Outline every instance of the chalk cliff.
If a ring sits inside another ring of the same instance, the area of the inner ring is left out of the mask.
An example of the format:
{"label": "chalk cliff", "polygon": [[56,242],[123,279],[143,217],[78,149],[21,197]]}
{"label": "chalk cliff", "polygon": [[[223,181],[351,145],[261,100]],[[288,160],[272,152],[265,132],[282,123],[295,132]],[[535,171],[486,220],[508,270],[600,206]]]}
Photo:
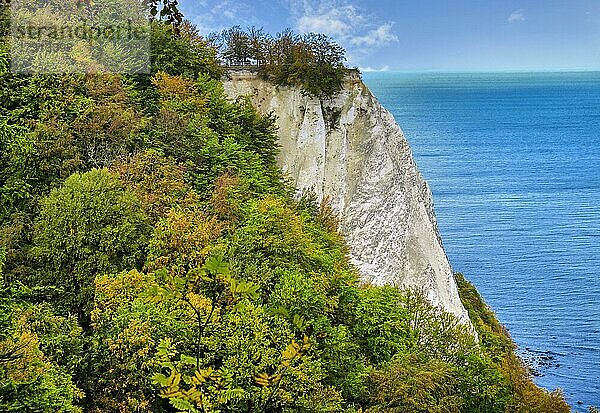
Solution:
{"label": "chalk cliff", "polygon": [[341,94],[330,100],[320,100],[304,96],[299,88],[278,87],[247,70],[229,71],[224,82],[225,89],[230,97],[250,96],[255,106],[263,113],[273,113],[277,118],[281,149],[279,163],[283,170],[295,183],[299,191],[312,190],[321,199],[327,197],[340,218],[342,231],[350,247],[352,261],[359,269],[364,280],[377,285],[387,284],[421,289],[431,302],[454,314],[468,324],[468,316],[460,300],[452,270],[444,250],[437,226],[430,189],[418,170],[405,137],[391,114],[379,103],[355,72],[347,77]]}

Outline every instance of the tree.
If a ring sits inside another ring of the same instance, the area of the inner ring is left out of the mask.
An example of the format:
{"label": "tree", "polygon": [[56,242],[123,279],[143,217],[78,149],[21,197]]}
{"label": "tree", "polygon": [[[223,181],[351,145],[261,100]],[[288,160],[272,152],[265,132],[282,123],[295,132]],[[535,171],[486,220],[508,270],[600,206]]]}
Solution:
{"label": "tree", "polygon": [[277,148],[273,117],[260,116],[247,100],[232,102],[228,100],[219,81],[203,76],[194,82],[179,76],[172,76],[165,73],[158,73],[153,79],[160,97],[160,109],[154,120],[151,144],[180,163],[186,165],[186,175],[193,189],[202,197],[209,196],[217,178],[225,173],[238,175],[249,183],[249,189],[254,193],[265,193],[281,189],[281,173],[276,164]]}
{"label": "tree", "polygon": [[183,15],[179,9],[179,4],[178,0],[147,0],[147,4],[149,8],[150,14],[153,19],[157,19],[162,21],[166,21],[176,27],[182,23],[183,19]]}
{"label": "tree", "polygon": [[177,30],[172,26],[159,23],[152,24],[151,31],[151,41],[152,47],[151,51],[152,73],[165,72],[171,75],[181,75],[194,81],[201,73],[219,79],[222,74],[222,70],[216,60],[216,50],[209,41],[203,38],[199,33],[197,27],[188,21],[183,21]]}
{"label": "tree", "polygon": [[460,413],[463,402],[461,396],[455,392],[458,380],[457,374],[452,365],[438,360],[425,360],[417,355],[398,356],[383,370],[373,372],[371,378],[373,407],[366,412],[399,413],[407,412],[422,413]]}
{"label": "tree", "polygon": [[152,223],[156,224],[161,218],[166,218],[173,207],[186,208],[191,208],[199,202],[199,198],[186,181],[185,176],[186,168],[178,163],[172,158],[165,157],[154,151],[148,151],[134,155],[126,160],[113,165],[110,171],[116,174],[126,187],[134,192],[141,202]]}
{"label": "tree", "polygon": [[38,263],[38,280],[41,285],[55,286],[60,290],[56,298],[59,304],[74,312],[85,325],[88,321],[89,313],[93,304],[94,280],[97,275],[138,267],[142,264],[145,256],[145,247],[151,229],[139,201],[132,192],[126,190],[116,177],[105,170],[93,170],[84,174],[76,174],[67,179],[62,187],[52,191],[48,197],[42,200],[39,218],[36,220],[33,239],[34,245],[32,252]]}
{"label": "tree", "polygon": [[254,64],[258,66],[262,66],[266,63],[267,59],[268,52],[271,42],[271,38],[264,32],[263,28],[257,28],[253,26],[248,29],[249,53],[252,60]]}
{"label": "tree", "polygon": [[220,34],[223,40],[224,49],[222,55],[226,62],[230,65],[244,65],[248,63],[251,55],[251,42],[248,34],[243,31],[240,26],[235,26],[232,28],[224,31]]}
{"label": "tree", "polygon": [[274,38],[264,33],[262,29],[251,27],[245,32],[238,25],[217,35],[212,36],[212,42],[219,51],[222,58],[228,65],[242,65],[253,64],[257,66],[263,76],[279,85],[292,86],[300,86],[309,95],[319,98],[328,98],[333,96],[341,89],[343,79],[346,74],[345,61],[345,50],[338,44],[325,35],[309,33],[301,37],[289,29],[280,33]]}
{"label": "tree", "polygon": [[353,312],[351,324],[351,330],[366,354],[374,365],[379,365],[388,362],[398,353],[405,353],[410,345],[411,335],[409,324],[410,315],[404,304],[404,295],[397,289],[390,287],[367,287],[359,291],[359,295],[353,303]]}
{"label": "tree", "polygon": [[33,306],[19,299],[20,293],[2,283],[2,266],[3,254],[0,248],[0,412],[20,412],[33,411],[43,413],[80,413],[80,409],[76,406],[76,401],[81,397],[81,393],[73,383],[72,376],[76,360],[81,356],[81,333],[77,325],[73,321],[54,315],[49,307],[43,306]]}
{"label": "tree", "polygon": [[304,70],[300,71],[303,75],[301,82],[308,94],[318,97],[330,97],[340,90],[346,73],[345,66],[345,50],[339,45],[326,36],[321,34],[310,33],[304,36],[302,43],[306,48],[310,57],[309,64]]}
{"label": "tree", "polygon": [[74,385],[71,376],[64,370],[47,359],[41,350],[38,335],[33,332],[29,326],[28,311],[14,303],[1,302],[0,307],[0,317],[9,316],[8,325],[3,325],[0,335],[0,411],[7,412],[21,412],[32,411],[44,413],[78,413],[82,412],[75,404],[76,400],[82,395]]}

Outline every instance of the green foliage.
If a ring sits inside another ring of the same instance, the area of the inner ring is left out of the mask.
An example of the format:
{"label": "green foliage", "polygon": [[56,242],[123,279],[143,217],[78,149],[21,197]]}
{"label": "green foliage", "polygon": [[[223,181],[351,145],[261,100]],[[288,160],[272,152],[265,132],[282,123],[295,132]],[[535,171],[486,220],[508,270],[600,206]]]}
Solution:
{"label": "green foliage", "polygon": [[139,201],[134,194],[126,190],[117,178],[104,170],[93,170],[84,174],[76,174],[67,179],[63,187],[52,191],[48,197],[42,200],[40,214],[35,224],[33,240],[35,246],[32,251],[32,256],[40,263],[38,281],[40,285],[59,286],[63,291],[58,298],[59,302],[78,315],[82,321],[88,316],[93,300],[93,285],[95,277],[102,274],[140,266],[144,258],[144,246],[146,245],[150,229]]}
{"label": "green foliage", "polygon": [[64,317],[57,314],[53,307],[47,304],[39,304],[29,309],[27,322],[29,327],[37,336],[39,343],[39,348],[44,355],[45,359],[60,366],[63,370],[72,376],[76,376],[80,371],[81,366],[85,358],[84,351],[86,344],[84,334],[76,318],[72,316]]}
{"label": "green foliage", "polygon": [[331,98],[340,92],[344,78],[348,72],[345,66],[345,50],[338,44],[325,35],[311,33],[301,36],[296,34],[289,29],[273,37],[264,33],[262,29],[252,27],[245,31],[237,26],[212,36],[212,42],[218,48],[221,58],[230,66],[241,66],[256,65],[263,76],[282,86],[300,86],[306,94],[318,98]]}
{"label": "green foliage", "polygon": [[146,122],[131,103],[128,95],[132,90],[124,79],[109,75],[96,75],[85,78],[76,75],[52,76],[38,75],[24,78],[10,77],[0,84],[0,104],[3,114],[0,118],[0,139],[2,163],[0,163],[0,218],[3,222],[13,213],[21,211],[29,213],[35,212],[37,201],[52,189],[61,185],[71,174],[110,165],[114,160],[137,148],[140,143],[139,135]]}
{"label": "green foliage", "polygon": [[6,252],[4,248],[0,247],[0,288],[3,288],[4,286],[3,274],[4,266],[6,262]]}
{"label": "green foliage", "polygon": [[[170,340],[163,340],[158,347],[157,356],[161,363],[161,367],[168,371],[168,376],[157,372],[153,377],[153,381],[162,388],[160,396],[168,400],[171,405],[179,412],[213,412],[215,405],[226,404],[236,399],[244,397],[244,390],[231,388],[227,376],[210,368],[204,369],[195,369],[197,361],[195,358],[183,355],[176,359],[177,353],[173,350]],[[190,369],[193,373],[186,374]]]}
{"label": "green foliage", "polygon": [[186,21],[178,26],[159,24],[153,24],[151,34],[151,48],[152,68],[153,72],[165,72],[174,75],[180,75],[195,80],[200,74],[206,74],[218,79],[222,75],[222,70],[216,61],[216,51],[207,41],[202,38],[193,24]]}
{"label": "green foliage", "polygon": [[404,295],[398,289],[391,287],[367,287],[360,291],[356,301],[351,328],[354,335],[359,341],[373,364],[378,365],[389,361],[395,354],[406,352],[411,341],[409,323],[410,315],[404,305]]}
{"label": "green foliage", "polygon": [[[82,395],[73,383],[70,368],[59,365],[60,357],[51,347],[49,341],[62,338],[59,334],[48,334],[50,331],[35,331],[38,329],[35,320],[40,318],[39,310],[26,304],[19,303],[4,291],[0,293],[0,382],[0,411],[9,412],[35,411],[45,413],[57,412],[64,413],[77,413],[81,411],[76,405],[76,401]],[[66,342],[57,343],[60,348],[66,348],[72,343]],[[78,337],[79,333],[75,326],[73,338]],[[60,322],[67,321],[55,319]]]}
{"label": "green foliage", "polygon": [[31,197],[32,186],[28,178],[15,165],[22,165],[27,163],[27,158],[35,154],[30,140],[25,136],[25,129],[13,125],[9,125],[5,119],[0,119],[0,166],[1,175],[0,185],[0,222],[5,221],[11,213],[19,209],[23,208]]}
{"label": "green foliage", "polygon": [[[518,412],[558,412],[565,413],[571,411],[560,390],[549,392],[538,387],[534,384],[529,370],[515,352],[515,346],[510,337],[507,330],[501,325],[492,311],[485,303],[473,284],[467,281],[462,274],[456,274],[455,278],[457,282],[460,296],[479,335],[484,353],[490,361],[491,365],[497,373],[502,375],[507,383],[506,387],[510,392],[510,397],[506,395],[500,399],[506,401],[505,411]],[[491,394],[488,399],[495,395]]]}
{"label": "green foliage", "polygon": [[300,37],[284,32],[275,41],[275,59],[267,63],[263,70],[264,75],[279,85],[290,86],[301,86],[306,94],[320,99],[333,97],[340,91],[347,72],[344,64],[345,60],[345,52],[343,48],[324,35],[310,34]]}
{"label": "green foliage", "polygon": [[32,218],[26,214],[22,213],[13,213],[7,222],[0,226],[0,250],[3,250],[4,258],[3,277],[5,285],[9,287],[18,280],[22,281],[28,278],[31,272],[29,264],[30,258],[28,247],[28,243],[31,236]]}
{"label": "green foliage", "polygon": [[190,208],[197,204],[198,196],[185,181],[186,168],[173,159],[161,155],[157,152],[149,150],[135,155],[123,161],[113,164],[111,170],[128,189],[132,190],[141,202],[143,207],[154,224],[162,218],[166,217],[172,208],[176,207],[183,208]]}
{"label": "green foliage", "polygon": [[501,325],[492,311],[483,300],[474,285],[467,281],[462,274],[456,274],[455,277],[459,290],[462,301],[469,314],[470,318],[478,333],[481,343],[488,352],[500,358],[504,355],[513,351],[515,347],[507,330]]}
{"label": "green foliage", "polygon": [[151,139],[153,145],[166,155],[170,156],[186,166],[189,179],[194,189],[200,194],[210,193],[216,179],[225,173],[238,175],[245,180],[253,193],[267,193],[283,189],[281,183],[281,174],[277,168],[275,161],[277,151],[274,124],[274,119],[259,116],[247,100],[233,103],[226,98],[221,83],[205,76],[200,77],[196,82],[159,72],[152,80],[160,95],[160,109],[154,121],[154,128]]}
{"label": "green foliage", "polygon": [[149,8],[150,15],[153,19],[157,19],[161,21],[165,21],[171,24],[175,27],[177,27],[181,24],[183,20],[183,16],[179,9],[177,0],[146,0],[146,3]]}
{"label": "green foliage", "polygon": [[192,341],[193,316],[187,308],[178,305],[178,301],[149,299],[149,292],[156,291],[159,286],[155,276],[134,270],[113,275],[98,276],[95,283],[96,295],[95,307],[92,313],[93,338],[86,362],[85,373],[82,378],[82,388],[86,394],[84,405],[86,411],[97,412],[129,411],[144,412],[163,412],[157,392],[152,383],[151,377],[160,367],[159,362],[153,357],[162,338],[168,338],[177,342]]}
{"label": "green foliage", "polygon": [[462,401],[456,390],[458,378],[453,366],[440,360],[425,360],[415,355],[395,358],[386,369],[372,373],[371,382],[374,387],[373,392],[376,408],[366,411],[391,413],[395,412],[436,413],[457,413],[461,411]]}

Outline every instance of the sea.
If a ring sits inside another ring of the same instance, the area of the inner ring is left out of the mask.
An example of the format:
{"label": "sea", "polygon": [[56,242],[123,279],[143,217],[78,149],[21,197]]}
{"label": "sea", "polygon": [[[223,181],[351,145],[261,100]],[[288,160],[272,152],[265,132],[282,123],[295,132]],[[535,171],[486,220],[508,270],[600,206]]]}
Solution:
{"label": "sea", "polygon": [[447,253],[455,271],[462,273],[473,282],[510,332],[522,356],[537,372],[536,383],[547,389],[561,388],[575,411],[586,411],[588,405],[600,405],[600,72],[522,73],[383,73],[364,73],[364,80],[383,105],[390,110],[405,133],[420,169],[432,188],[439,227]]}

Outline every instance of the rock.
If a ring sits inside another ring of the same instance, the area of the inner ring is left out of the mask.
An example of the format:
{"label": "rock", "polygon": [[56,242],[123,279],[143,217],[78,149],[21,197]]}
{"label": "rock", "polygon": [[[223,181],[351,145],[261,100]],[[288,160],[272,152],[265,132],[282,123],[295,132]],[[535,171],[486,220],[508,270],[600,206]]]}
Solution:
{"label": "rock", "polygon": [[340,229],[349,244],[351,260],[358,268],[364,281],[377,285],[389,284],[404,288],[420,289],[432,303],[457,316],[462,322],[470,324],[467,313],[460,300],[455,280],[438,231],[430,189],[417,168],[407,141],[393,117],[377,100],[361,80],[358,73],[349,75],[342,91],[337,97],[324,101],[305,96],[299,88],[278,87],[248,71],[230,71],[224,81],[225,90],[230,97],[250,96],[257,109],[264,114],[272,113],[276,116],[281,150],[278,161],[283,170],[294,182],[299,192],[312,191],[321,199],[327,198],[340,218]]}

